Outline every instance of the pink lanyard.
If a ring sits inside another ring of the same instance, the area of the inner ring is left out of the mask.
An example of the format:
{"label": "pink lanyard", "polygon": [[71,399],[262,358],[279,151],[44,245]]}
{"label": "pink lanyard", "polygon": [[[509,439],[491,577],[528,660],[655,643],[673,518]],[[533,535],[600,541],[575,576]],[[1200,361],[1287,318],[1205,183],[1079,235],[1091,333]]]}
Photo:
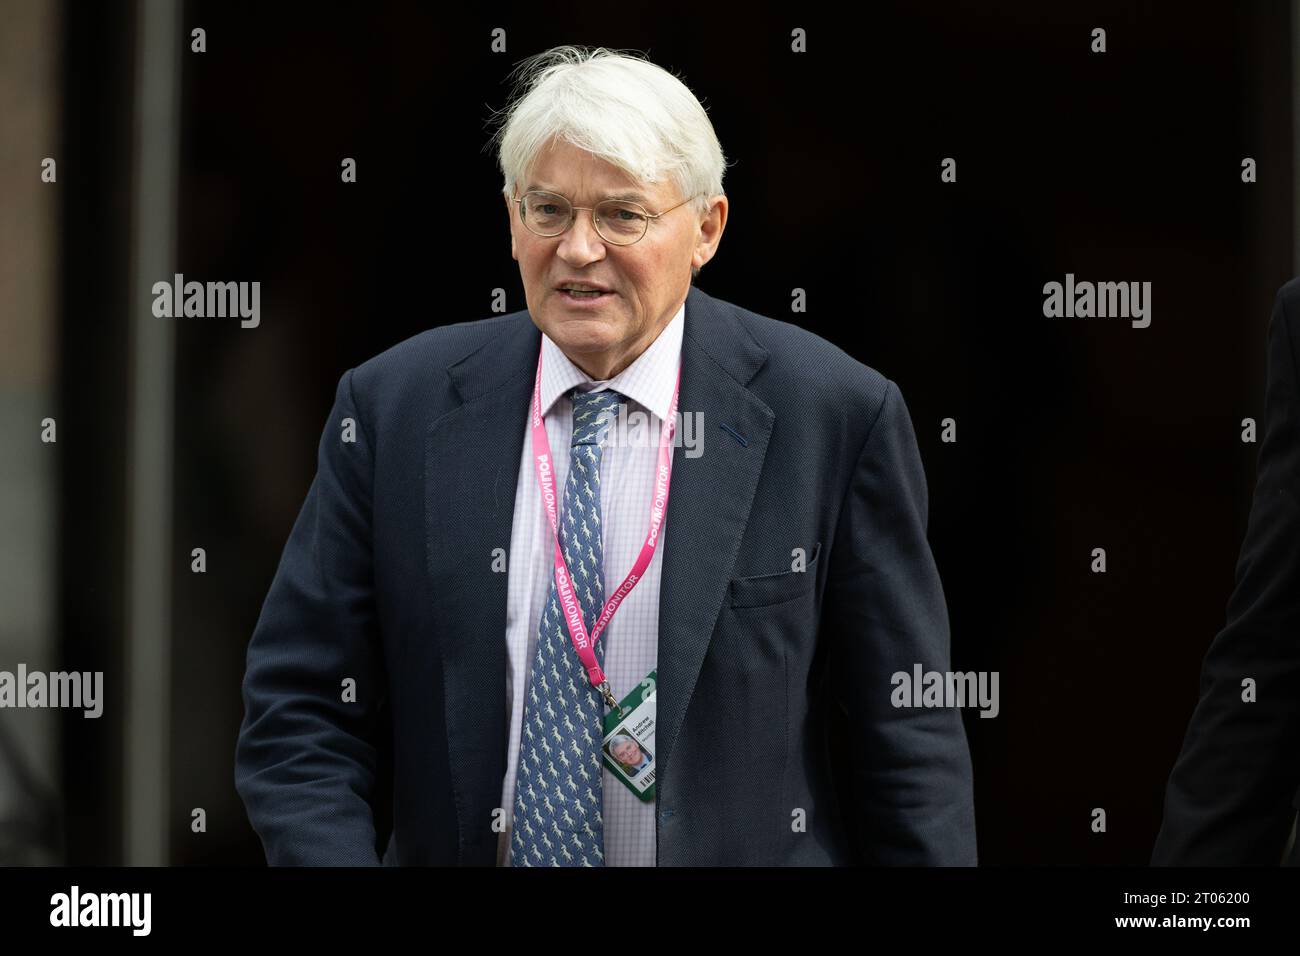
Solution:
{"label": "pink lanyard", "polygon": [[558,529],[555,482],[549,443],[543,421],[540,393],[542,358],[540,349],[532,403],[531,434],[538,483],[552,532],[554,547],[554,578],[573,646],[588,674],[591,684],[598,689],[611,709],[619,707],[594,652],[594,644],[624,599],[636,584],[653,557],[666,511],[671,468],[670,453],[675,424],[680,376],[679,366],[669,411],[661,432],[654,496],[650,514],[650,527],[638,557],[626,578],[608,599],[589,636],[576,598],[558,538]]}

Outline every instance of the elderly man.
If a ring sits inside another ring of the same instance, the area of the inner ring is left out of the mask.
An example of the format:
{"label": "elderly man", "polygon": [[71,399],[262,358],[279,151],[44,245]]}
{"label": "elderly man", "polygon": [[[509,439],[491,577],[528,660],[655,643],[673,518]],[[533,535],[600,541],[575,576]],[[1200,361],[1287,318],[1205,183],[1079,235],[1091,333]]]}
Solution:
{"label": "elderly man", "polygon": [[[970,758],[959,711],[891,706],[892,672],[948,668],[949,634],[943,591],[926,538],[927,488],[909,416],[897,386],[817,336],[706,295],[691,280],[716,252],[727,220],[723,152],[699,100],[668,71],[635,57],[563,46],[531,59],[498,136],[504,200],[528,309],[426,331],[343,374],[319,449],[318,468],[250,643],[235,782],[272,863],[526,865],[973,864],[976,860]],[[637,793],[601,754],[622,720],[655,745],[656,786]],[[392,832],[375,830],[380,747],[392,735]],[[637,412],[649,418],[651,441],[618,441],[614,421]],[[692,452],[679,448],[678,421],[700,423]]]}
{"label": "elderly man", "polygon": [[641,748],[634,738],[620,734],[615,736],[610,740],[609,749],[621,766],[625,773],[634,776],[649,767],[651,760],[650,755]]}

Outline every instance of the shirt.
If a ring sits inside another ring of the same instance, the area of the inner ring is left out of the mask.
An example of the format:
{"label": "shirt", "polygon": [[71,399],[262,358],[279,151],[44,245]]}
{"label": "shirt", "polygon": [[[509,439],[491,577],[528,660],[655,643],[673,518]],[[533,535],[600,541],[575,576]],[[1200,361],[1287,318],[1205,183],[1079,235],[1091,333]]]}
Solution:
{"label": "shirt", "polygon": [[[662,424],[667,417],[679,369],[685,306],[684,300],[673,319],[629,366],[609,380],[595,381],[570,361],[548,335],[542,334],[541,411],[552,453],[556,489],[562,489],[567,479],[572,435],[572,403],[567,394],[576,386],[586,390],[614,389],[625,397],[628,441],[616,441],[617,411],[602,451],[600,486],[606,600],[622,582],[639,554],[649,528]],[[530,429],[524,431],[508,561],[507,654],[508,756],[501,801],[507,826],[498,838],[498,866],[509,866],[519,745],[530,670],[536,653],[540,616],[553,580],[553,538],[536,479]],[[603,667],[613,695],[620,700],[657,666],[659,601],[664,531],[642,578],[625,597],[602,633]],[[609,866],[654,866],[656,862],[655,803],[641,800],[602,764],[602,809],[605,864]],[[637,427],[636,411],[648,419],[643,430]],[[566,639],[567,653],[577,654]]]}

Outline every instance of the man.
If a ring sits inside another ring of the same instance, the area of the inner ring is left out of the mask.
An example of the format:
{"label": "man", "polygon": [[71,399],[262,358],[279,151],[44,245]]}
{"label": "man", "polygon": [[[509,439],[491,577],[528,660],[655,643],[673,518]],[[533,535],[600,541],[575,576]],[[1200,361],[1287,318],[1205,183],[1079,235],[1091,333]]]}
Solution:
{"label": "man", "polygon": [[[910,418],[896,385],[811,333],[707,296],[690,279],[715,254],[727,220],[723,154],[703,107],[676,77],[638,58],[566,47],[538,56],[501,132],[503,194],[528,310],[427,331],[344,374],[320,447],[318,470],[250,644],[236,782],[271,863],[404,864],[550,865],[975,864],[971,764],[959,711],[892,708],[890,674],[913,667],[947,669],[950,639],[943,590],[926,540],[927,490]],[[655,790],[637,794],[601,764],[613,706],[654,685]],[[393,832],[376,833],[377,742],[388,731],[393,741]],[[613,423],[623,412],[649,414],[651,442],[612,441]],[[692,454],[675,428],[701,422]]]}
{"label": "man", "polygon": [[[1163,822],[1151,860],[1155,865],[1275,865],[1281,862],[1300,802],[1300,656],[1296,644],[1300,628],[1300,392],[1297,383],[1300,301],[1300,279],[1292,279],[1278,290],[1269,324],[1265,424],[1258,460],[1257,482],[1245,538],[1236,567],[1236,583],[1227,608],[1227,622],[1206,653],[1200,682],[1201,694],[1167,787]],[[1300,856],[1293,844],[1289,864],[1300,865]]]}
{"label": "man", "polygon": [[631,737],[624,735],[617,735],[611,739],[609,750],[614,757],[622,766],[629,776],[636,776],[648,767],[652,761],[650,755],[642,750],[638,743]]}

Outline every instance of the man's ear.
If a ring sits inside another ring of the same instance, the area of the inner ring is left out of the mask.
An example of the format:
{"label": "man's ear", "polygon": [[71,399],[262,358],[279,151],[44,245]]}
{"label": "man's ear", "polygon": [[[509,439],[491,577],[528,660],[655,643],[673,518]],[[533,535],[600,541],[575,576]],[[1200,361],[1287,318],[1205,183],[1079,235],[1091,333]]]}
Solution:
{"label": "man's ear", "polygon": [[692,256],[692,278],[697,277],[701,268],[711,260],[716,253],[727,221],[729,209],[729,199],[724,193],[711,198],[709,209],[700,224],[700,236]]}

